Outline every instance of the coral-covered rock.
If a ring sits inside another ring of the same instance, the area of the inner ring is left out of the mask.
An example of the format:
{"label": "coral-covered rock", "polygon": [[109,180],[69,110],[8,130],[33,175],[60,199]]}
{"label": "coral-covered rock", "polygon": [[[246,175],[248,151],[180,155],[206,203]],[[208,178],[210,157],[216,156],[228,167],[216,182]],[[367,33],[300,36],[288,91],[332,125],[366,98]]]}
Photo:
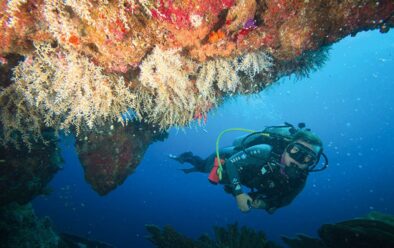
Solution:
{"label": "coral-covered rock", "polygon": [[8,54],[7,56],[3,57],[0,56],[0,87],[4,88],[12,84],[12,79],[11,81],[12,75],[12,68],[14,68],[23,58],[22,56],[15,54]]}
{"label": "coral-covered rock", "polygon": [[325,248],[321,240],[302,234],[298,234],[297,237],[293,238],[285,237],[287,236],[282,237],[283,241],[291,248]]}
{"label": "coral-covered rock", "polygon": [[347,221],[332,224],[323,224],[319,230],[319,235],[326,247],[332,248],[359,247],[394,247],[394,226],[386,223],[382,221],[365,219],[356,219]]}
{"label": "coral-covered rock", "polygon": [[39,219],[35,214],[31,205],[30,204],[24,205],[20,205],[16,203],[12,203],[5,206],[0,207],[0,247],[39,247],[46,248],[61,247],[59,241],[60,241],[59,237],[52,228],[52,224],[48,218]]}
{"label": "coral-covered rock", "polygon": [[0,207],[13,202],[21,204],[25,204],[31,201],[35,196],[46,193],[48,192],[47,185],[57,171],[61,168],[62,159],[60,156],[60,150],[57,143],[57,139],[51,131],[45,131],[43,133],[48,144],[43,144],[40,142],[35,143],[29,150],[26,146],[22,146],[17,149],[12,146],[5,147],[1,145],[0,149]]}
{"label": "coral-covered rock", "polygon": [[227,247],[235,248],[276,248],[281,247],[272,242],[267,240],[264,233],[261,231],[256,231],[245,226],[239,228],[237,223],[227,225],[227,227],[214,227],[215,238],[213,239],[206,235],[201,235],[197,241],[189,238],[178,232],[170,226],[166,226],[161,229],[155,225],[145,225],[146,228],[151,235],[147,237],[156,247],[165,248],[229,248]]}
{"label": "coral-covered rock", "polygon": [[364,247],[368,248],[379,247],[385,248],[394,247],[394,216],[380,213],[378,212],[372,212],[365,217],[349,220],[333,224],[325,224],[320,227],[318,232],[320,237],[320,239],[310,237],[303,235],[299,235],[295,238],[283,237],[284,242],[292,248],[336,248],[359,247]]}
{"label": "coral-covered rock", "polygon": [[[384,30],[393,25],[392,15],[394,10],[394,3],[389,0],[372,1],[372,0],[339,1],[264,0],[257,1],[233,0],[185,1],[166,0],[154,1],[133,1],[121,0],[104,3],[88,0],[77,2],[31,0],[27,1],[0,1],[2,8],[0,22],[2,31],[0,35],[0,54],[15,53],[25,54],[32,49],[31,43],[46,40],[53,40],[65,47],[90,55],[94,61],[110,70],[126,72],[128,68],[137,66],[142,59],[155,45],[160,44],[164,49],[179,47],[200,63],[213,56],[232,56],[242,54],[251,49],[267,48],[279,58],[290,60],[307,50],[317,49],[322,45],[334,42],[350,34],[354,34],[360,31],[378,28]],[[221,28],[226,33],[220,42],[209,42],[208,38],[211,32],[215,32]],[[247,23],[255,19],[255,27],[251,29]]]}
{"label": "coral-covered rock", "polygon": [[[0,94],[0,103],[7,106],[4,111],[0,111],[0,119],[5,127],[5,134],[9,133],[9,129],[16,129],[23,133],[26,128],[19,123],[25,122],[33,126],[37,135],[41,126],[48,126],[57,130],[79,129],[83,126],[95,127],[109,120],[116,122],[116,114],[132,109],[141,120],[158,125],[164,130],[174,125],[184,126],[206,115],[209,110],[217,106],[227,97],[238,93],[251,94],[263,89],[283,75],[306,71],[297,67],[304,58],[345,37],[361,31],[375,29],[386,32],[394,25],[394,2],[390,0],[359,0],[347,1],[325,0],[225,0],[190,1],[170,0],[122,0],[106,1],[84,0],[79,1],[45,0],[2,0],[0,14],[0,65],[10,53],[22,55],[27,58],[18,65],[13,76],[15,82]],[[30,118],[26,113],[33,113],[34,119]]]}
{"label": "coral-covered rock", "polygon": [[78,247],[95,248],[112,248],[115,246],[99,241],[93,240],[78,236],[64,233],[58,234],[53,230],[52,223],[48,217],[38,218],[34,212],[31,204],[21,205],[16,203],[12,203],[5,206],[0,206],[0,247],[8,248],[15,247],[22,248],[29,247],[52,248],[56,247],[59,248],[74,248]]}
{"label": "coral-covered rock", "polygon": [[101,195],[105,195],[124,182],[127,177],[134,172],[141,161],[146,150],[151,143],[158,140],[162,140],[167,137],[167,133],[160,132],[154,127],[144,124],[135,122],[126,126],[116,125],[110,125],[104,126],[99,130],[88,132],[83,132],[80,136],[76,143],[77,152],[85,172],[85,180],[90,183],[94,190]]}
{"label": "coral-covered rock", "polygon": [[68,233],[60,233],[59,235],[61,240],[59,248],[75,248],[79,247],[94,248],[114,248],[116,247],[112,245],[101,241],[95,240],[80,236]]}

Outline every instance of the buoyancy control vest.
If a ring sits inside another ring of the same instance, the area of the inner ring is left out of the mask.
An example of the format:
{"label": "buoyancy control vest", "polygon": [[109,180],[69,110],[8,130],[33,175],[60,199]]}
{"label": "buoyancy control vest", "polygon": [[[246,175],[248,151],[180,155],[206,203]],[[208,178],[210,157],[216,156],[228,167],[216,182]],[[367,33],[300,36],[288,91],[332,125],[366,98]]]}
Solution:
{"label": "buoyancy control vest", "polygon": [[288,123],[283,124],[285,125],[277,126],[270,126],[261,131],[257,131],[244,136],[238,138],[234,140],[233,145],[236,150],[242,150],[246,152],[246,149],[252,146],[260,144],[269,144],[272,148],[272,152],[275,157],[280,157],[284,150],[289,145],[293,138],[292,137],[297,130],[294,126]]}
{"label": "buoyancy control vest", "polygon": [[[236,150],[242,150],[247,154],[253,157],[253,154],[248,154],[246,149],[252,146],[260,144],[269,144],[272,148],[272,156],[273,160],[279,161],[281,156],[286,149],[286,148],[294,139],[294,135],[298,131],[302,129],[309,131],[311,129],[306,128],[304,123],[299,123],[297,127],[289,123],[285,122],[284,125],[266,127],[264,130],[251,133],[245,136],[240,137],[233,141],[233,145]],[[324,163],[316,169],[317,163],[308,168],[308,172],[314,172],[323,170],[327,168],[328,164],[328,159],[325,154],[321,151],[318,155],[318,157],[323,156],[324,160]]]}
{"label": "buoyancy control vest", "polygon": [[[247,154],[253,157],[253,155],[248,153],[246,150],[249,147],[259,144],[269,144],[272,148],[272,157],[278,161],[280,160],[280,156],[286,148],[293,140],[293,136],[298,130],[303,129],[310,131],[310,129],[306,128],[304,123],[299,123],[298,128],[293,125],[289,123],[285,122],[284,125],[266,127],[263,131],[256,131],[240,128],[235,128],[227,129],[221,132],[218,137],[216,141],[216,159],[218,164],[218,168],[217,173],[221,181],[222,175],[222,164],[219,152],[219,143],[221,138],[224,133],[231,131],[242,131],[251,133],[245,136],[242,136],[233,141],[233,145],[235,150],[243,151]],[[322,152],[318,156],[322,155],[325,161],[324,161],[323,165],[316,169],[317,163],[308,169],[309,172],[314,172],[321,171],[327,168],[328,164],[328,159],[326,155]]]}

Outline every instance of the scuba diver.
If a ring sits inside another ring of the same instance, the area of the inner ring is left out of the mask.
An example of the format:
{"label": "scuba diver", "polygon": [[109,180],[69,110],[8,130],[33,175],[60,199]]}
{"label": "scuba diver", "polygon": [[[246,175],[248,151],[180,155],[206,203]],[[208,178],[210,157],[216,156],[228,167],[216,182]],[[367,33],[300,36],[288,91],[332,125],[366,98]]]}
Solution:
{"label": "scuba diver", "polygon": [[[261,131],[256,131],[238,128],[224,130],[218,137],[216,144],[216,152],[204,159],[194,155],[190,152],[185,152],[178,156],[170,155],[171,158],[181,163],[190,163],[194,167],[182,170],[186,173],[197,172],[209,173],[208,179],[211,183],[224,185],[225,191],[235,197],[239,209],[243,212],[248,212],[251,208],[264,209],[272,215],[278,208],[288,205],[304,188],[309,173],[324,170],[328,165],[328,160],[323,151],[323,144],[319,137],[312,133],[302,122],[296,127],[288,123],[282,126],[270,126]],[[234,140],[232,146],[219,149],[219,142],[222,135],[229,131],[245,131],[251,133]],[[244,193],[244,187],[251,189],[248,193]],[[324,157],[324,162],[319,165],[320,157]]]}

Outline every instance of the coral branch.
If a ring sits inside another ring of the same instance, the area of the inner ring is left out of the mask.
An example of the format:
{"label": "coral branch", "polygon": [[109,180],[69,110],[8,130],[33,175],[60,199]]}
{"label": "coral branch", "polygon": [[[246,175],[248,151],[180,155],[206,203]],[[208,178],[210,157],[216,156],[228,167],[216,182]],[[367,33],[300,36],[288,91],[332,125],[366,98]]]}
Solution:
{"label": "coral branch", "polygon": [[[347,1],[325,0],[308,1],[298,0],[209,0],[205,1],[149,0],[66,0],[0,0],[0,66],[5,66],[7,56],[14,54],[25,56],[25,61],[14,70],[15,83],[1,93],[0,98],[6,108],[0,112],[6,136],[10,137],[7,128],[15,128],[39,135],[39,126],[48,126],[64,130],[73,129],[77,131],[85,126],[92,128],[107,120],[122,121],[121,113],[132,109],[138,117],[165,129],[173,125],[187,125],[195,119],[202,120],[209,110],[219,104],[227,97],[237,93],[249,94],[263,89],[281,76],[293,73],[304,75],[321,65],[319,50],[349,35],[354,35],[362,30],[379,29],[386,33],[394,24],[394,2],[390,0],[361,0]],[[53,47],[33,46],[45,42]],[[23,116],[31,112],[37,117]]]}

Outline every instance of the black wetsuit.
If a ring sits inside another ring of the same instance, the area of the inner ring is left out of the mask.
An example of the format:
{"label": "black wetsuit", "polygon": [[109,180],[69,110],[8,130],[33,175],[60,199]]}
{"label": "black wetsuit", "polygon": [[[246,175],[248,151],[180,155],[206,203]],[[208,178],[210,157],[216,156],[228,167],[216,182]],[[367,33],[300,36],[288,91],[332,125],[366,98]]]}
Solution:
{"label": "black wetsuit", "polygon": [[[285,166],[279,163],[278,159],[272,152],[272,146],[265,144],[261,144],[248,147],[245,151],[239,150],[233,146],[221,149],[220,156],[226,160],[223,166],[223,179],[219,182],[225,186],[225,191],[235,196],[243,193],[242,186],[248,187],[251,191],[248,193],[253,199],[260,198],[267,204],[266,209],[279,208],[288,205],[301,191],[305,185],[308,174],[307,170],[302,170],[295,166]],[[188,162],[194,165],[194,169],[186,169],[185,172],[199,171],[209,173],[213,166],[216,154],[213,154],[204,160],[189,153],[184,158],[182,162]]]}

